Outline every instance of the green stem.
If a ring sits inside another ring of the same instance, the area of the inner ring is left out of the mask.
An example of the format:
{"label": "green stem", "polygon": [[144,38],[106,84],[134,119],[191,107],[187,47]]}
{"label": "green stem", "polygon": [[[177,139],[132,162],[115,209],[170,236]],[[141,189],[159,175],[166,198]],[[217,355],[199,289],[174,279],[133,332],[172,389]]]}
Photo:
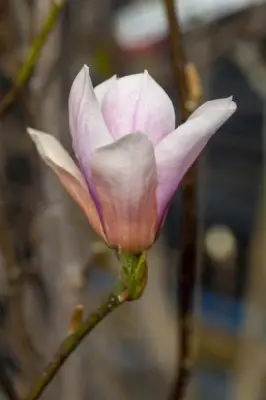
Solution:
{"label": "green stem", "polygon": [[137,300],[142,294],[146,284],[147,276],[146,252],[139,255],[135,255],[119,250],[118,253],[118,257],[121,263],[120,277],[114,289],[108,297],[106,301],[103,302],[97,310],[88,316],[86,320],[82,322],[76,327],[74,332],[70,334],[64,339],[52,360],[46,367],[42,376],[40,377],[30,393],[26,398],[26,400],[34,400],[38,399],[48,385],[54,378],[61,367],[68,358],[75,350],[86,336],[110,313],[126,301],[130,301]]}
{"label": "green stem", "polygon": [[25,61],[22,66],[16,79],[13,87],[3,98],[0,103],[0,116],[11,106],[19,92],[24,85],[28,80],[35,65],[40,55],[42,49],[55,25],[59,15],[66,1],[67,0],[54,0],[51,6],[51,8],[47,16],[39,33],[32,43]]}
{"label": "green stem", "polygon": [[[96,311],[89,315],[85,321],[80,323],[80,325],[74,333],[67,336],[61,344],[59,349],[51,361],[45,369],[43,374],[33,388],[26,400],[34,400],[38,399],[48,385],[53,379],[60,368],[71,354],[79,345],[86,335],[90,333],[104,318],[127,300],[126,291],[115,289],[109,296],[106,301],[104,301]],[[123,286],[119,285],[122,290]]]}

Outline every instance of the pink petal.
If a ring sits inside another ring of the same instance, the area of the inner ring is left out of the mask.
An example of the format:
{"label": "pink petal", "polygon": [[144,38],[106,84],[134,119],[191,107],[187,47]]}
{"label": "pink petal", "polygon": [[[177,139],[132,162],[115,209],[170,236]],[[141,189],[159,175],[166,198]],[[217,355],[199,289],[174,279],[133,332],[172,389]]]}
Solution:
{"label": "pink petal", "polygon": [[107,92],[115,82],[117,78],[115,75],[95,87],[94,88],[94,92],[98,101],[101,107],[104,98]]}
{"label": "pink petal", "polygon": [[207,143],[210,138],[227,120],[236,111],[236,104],[232,101],[232,97],[225,99],[221,99],[207,102],[197,109],[185,123],[180,126],[173,132],[162,140],[157,146],[155,151],[158,179],[157,197],[158,211],[159,215],[162,216],[171,198],[178,186],[182,178],[188,169],[196,159]]}
{"label": "pink petal", "polygon": [[169,97],[159,84],[145,71],[143,75],[143,84],[136,112],[135,119],[134,131],[138,131],[147,134],[149,138],[153,143],[155,145],[166,135],[172,132],[175,128],[175,113],[173,104]]}
{"label": "pink petal", "polygon": [[27,130],[35,144],[39,154],[48,166],[51,167],[65,188],[71,196],[77,203],[86,215],[95,231],[101,236],[105,238],[97,211],[94,203],[92,200],[85,181],[80,171],[70,156],[57,140],[53,136],[36,130],[29,127]]}
{"label": "pink petal", "polygon": [[156,200],[155,189],[156,191],[156,170],[154,152],[153,146],[145,134],[138,133],[133,133],[122,138],[110,145],[97,150],[94,154],[92,160],[92,179],[101,207],[104,226],[108,242],[111,246],[119,247],[135,253],[139,253],[152,244],[155,238],[157,221]]}
{"label": "pink petal", "polygon": [[134,132],[141,132],[147,134],[150,140],[155,144],[165,135],[173,131],[175,124],[175,116],[173,104],[166,93],[146,71],[142,74],[132,75],[119,79],[112,86],[104,97],[102,109],[106,123],[114,137],[119,138],[127,134]]}
{"label": "pink petal", "polygon": [[[107,145],[113,141],[113,139],[105,123],[100,107],[93,89],[89,73],[89,68],[85,65],[77,75],[72,85],[69,98],[69,113],[70,129],[73,141],[73,145],[76,155],[82,166],[84,171],[86,172],[90,170],[90,161],[91,155],[96,148]],[[98,92],[102,90],[98,88]]]}
{"label": "pink petal", "polygon": [[107,125],[114,138],[119,138],[130,133],[134,132],[134,122],[139,98],[142,86],[143,78],[143,74],[136,74],[134,75],[130,75],[117,80],[106,94],[103,101],[102,108],[103,115]]}

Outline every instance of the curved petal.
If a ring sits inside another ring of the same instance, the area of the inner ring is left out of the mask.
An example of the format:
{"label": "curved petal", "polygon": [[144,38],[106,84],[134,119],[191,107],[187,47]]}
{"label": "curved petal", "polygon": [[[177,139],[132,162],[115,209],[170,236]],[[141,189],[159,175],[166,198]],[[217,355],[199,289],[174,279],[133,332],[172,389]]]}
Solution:
{"label": "curved petal", "polygon": [[112,246],[121,248],[135,253],[139,253],[152,244],[155,238],[157,221],[156,200],[156,170],[154,152],[153,146],[145,134],[138,133],[134,133],[124,137],[110,145],[97,150],[92,157],[92,181],[100,201],[105,232],[109,243]]}
{"label": "curved petal", "polygon": [[179,184],[184,174],[196,159],[207,143],[210,138],[236,110],[236,104],[232,101],[232,97],[229,98],[211,101],[207,102],[197,109],[185,123],[180,126],[173,132],[162,140],[157,146],[155,150],[157,168],[158,180],[157,196],[158,212],[160,217],[162,216],[166,207]]}
{"label": "curved petal", "polygon": [[112,142],[113,139],[105,123],[100,107],[93,89],[89,73],[89,68],[85,65],[77,75],[72,85],[69,98],[69,113],[70,131],[72,136],[75,153],[85,172],[90,169],[90,159],[91,155],[96,148],[104,146]]}
{"label": "curved petal", "polygon": [[130,75],[116,80],[116,81],[105,95],[102,106],[102,111],[107,125],[114,138],[118,139],[123,136],[134,132],[134,122],[139,98],[143,81],[143,74],[137,74],[133,75]]}
{"label": "curved petal", "polygon": [[114,76],[94,87],[94,92],[98,101],[101,107],[105,95],[112,85],[116,80],[117,78],[115,74]]}
{"label": "curved petal", "polygon": [[155,144],[164,136],[172,131],[175,127],[175,114],[173,105],[170,99],[166,93],[146,71],[142,74],[131,75],[118,79],[116,82],[109,90],[104,99],[102,108],[105,120],[113,136],[119,138],[127,134],[134,132],[142,132],[148,135],[149,139]]}
{"label": "curved petal", "polygon": [[172,132],[175,128],[175,112],[173,104],[169,97],[160,85],[145,71],[144,73],[142,89],[141,91],[135,116],[134,127],[134,131],[139,131],[145,133],[153,143],[155,145],[166,135]]}
{"label": "curved petal", "polygon": [[65,188],[71,196],[78,204],[85,214],[96,232],[105,239],[105,237],[95,205],[91,198],[90,194],[85,181],[80,171],[70,156],[57,140],[53,136],[36,130],[29,127],[27,130],[35,144],[38,152],[41,157],[49,167],[51,167]]}

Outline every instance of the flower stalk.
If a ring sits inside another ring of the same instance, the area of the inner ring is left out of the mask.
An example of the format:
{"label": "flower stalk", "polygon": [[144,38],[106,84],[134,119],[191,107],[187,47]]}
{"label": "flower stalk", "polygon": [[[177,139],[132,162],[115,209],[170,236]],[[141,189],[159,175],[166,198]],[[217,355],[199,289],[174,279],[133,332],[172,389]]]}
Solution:
{"label": "flower stalk", "polygon": [[75,326],[63,341],[51,361],[46,367],[41,377],[38,379],[29,395],[26,398],[26,400],[37,400],[54,378],[67,359],[76,349],[87,335],[91,333],[94,328],[106,317],[121,305],[127,301],[137,300],[142,294],[146,284],[147,269],[146,258],[146,252],[138,256],[119,250],[118,255],[121,262],[121,270],[120,277],[116,286],[106,299],[95,312],[91,313],[85,320],[80,319],[79,325],[75,324]]}
{"label": "flower stalk", "polygon": [[75,350],[86,336],[109,314],[115,310],[120,305],[127,299],[118,292],[114,291],[108,297],[100,306],[96,311],[89,315],[89,317],[83,322],[80,325],[75,331],[64,339],[52,360],[46,367],[42,375],[38,380],[26,400],[35,400],[39,398],[45,389],[51,382],[67,359]]}

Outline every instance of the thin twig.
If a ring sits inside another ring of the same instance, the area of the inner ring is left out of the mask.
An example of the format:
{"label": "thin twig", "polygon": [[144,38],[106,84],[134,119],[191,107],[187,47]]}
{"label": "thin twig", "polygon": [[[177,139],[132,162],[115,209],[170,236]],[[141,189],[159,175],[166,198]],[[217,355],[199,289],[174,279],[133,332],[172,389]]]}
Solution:
{"label": "thin twig", "polygon": [[42,376],[38,381],[29,395],[25,400],[34,400],[38,399],[48,385],[53,379],[58,371],[70,355],[74,352],[86,335],[90,333],[104,318],[127,300],[127,297],[122,295],[122,293],[115,290],[110,295],[106,301],[101,304],[97,311],[89,315],[88,318],[77,327],[73,333],[68,335],[63,341],[58,351],[53,358],[53,359],[46,367]]}
{"label": "thin twig", "polygon": [[41,51],[54,27],[66,0],[54,0],[51,6],[51,8],[47,16],[39,33],[32,43],[25,61],[22,66],[20,71],[16,79],[13,87],[3,98],[0,103],[0,117],[11,106],[20,91],[27,82],[38,59],[40,55]]}
{"label": "thin twig", "polygon": [[170,40],[173,69],[174,77],[176,83],[179,100],[179,106],[181,117],[181,122],[183,122],[187,119],[190,114],[190,111],[187,103],[189,94],[187,79],[185,71],[185,64],[186,66],[185,56],[182,44],[182,38],[180,30],[179,23],[175,10],[175,6],[176,2],[173,0],[164,0],[166,12],[168,20]]}
{"label": "thin twig", "polygon": [[4,363],[3,359],[0,364],[0,385],[3,392],[5,393],[6,397],[10,400],[19,400],[19,397],[15,390],[14,384],[11,377],[10,377],[6,367],[3,363]]}
{"label": "thin twig", "polygon": [[193,320],[192,316],[194,303],[194,294],[196,277],[197,245],[197,216],[196,212],[197,206],[196,194],[197,186],[197,167],[194,165],[187,174],[183,183],[182,204],[182,230],[181,228],[182,242],[180,264],[178,267],[178,290],[177,297],[179,320],[179,362],[177,375],[172,398],[174,400],[180,400],[185,397],[185,393],[190,375],[193,362],[191,355],[191,349],[193,329]]}
{"label": "thin twig", "polygon": [[[181,258],[178,267],[178,276],[177,280],[178,284],[177,306],[179,325],[179,362],[176,380],[171,395],[171,400],[180,400],[184,398],[191,369],[192,362],[191,357],[192,315],[193,311],[195,282],[196,278],[197,244],[197,168],[195,163],[183,179],[182,196],[183,211],[181,236],[182,240]],[[193,99],[193,80],[198,83],[195,77],[195,70],[188,70],[186,64],[178,18],[175,8],[176,1],[172,0],[164,0],[169,24],[169,31],[174,77],[178,95],[181,118],[182,123],[189,117],[199,99]]]}

